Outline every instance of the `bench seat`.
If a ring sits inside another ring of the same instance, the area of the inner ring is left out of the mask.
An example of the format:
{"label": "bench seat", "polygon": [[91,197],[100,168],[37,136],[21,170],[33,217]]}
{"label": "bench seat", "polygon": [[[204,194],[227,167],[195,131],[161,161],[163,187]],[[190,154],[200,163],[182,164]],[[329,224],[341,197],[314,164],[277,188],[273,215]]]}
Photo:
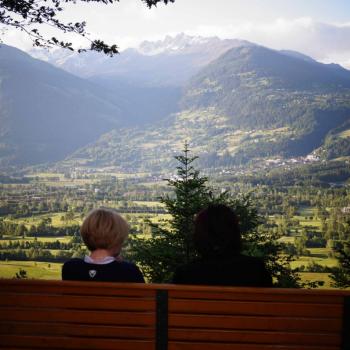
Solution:
{"label": "bench seat", "polygon": [[61,349],[140,350],[276,350],[350,350],[350,291],[227,287],[186,286],[158,284],[134,284],[31,280],[0,280],[0,349]]}

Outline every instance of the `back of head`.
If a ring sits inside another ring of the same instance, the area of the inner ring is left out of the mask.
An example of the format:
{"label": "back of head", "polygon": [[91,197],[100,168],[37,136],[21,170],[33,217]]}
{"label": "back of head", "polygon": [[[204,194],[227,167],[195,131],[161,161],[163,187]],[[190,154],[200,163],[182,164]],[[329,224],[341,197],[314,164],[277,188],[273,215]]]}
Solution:
{"label": "back of head", "polygon": [[120,249],[129,232],[129,226],[125,219],[117,213],[114,209],[106,208],[100,208],[98,209],[94,209],[90,211],[84,220],[80,230],[81,235],[84,242],[89,250],[93,251],[97,249],[102,249],[111,250]]}
{"label": "back of head", "polygon": [[238,218],[232,209],[227,206],[219,204],[211,205],[199,212],[195,219],[194,242],[197,249],[201,256],[205,258],[216,257],[224,257],[239,253],[241,249],[241,237]]}

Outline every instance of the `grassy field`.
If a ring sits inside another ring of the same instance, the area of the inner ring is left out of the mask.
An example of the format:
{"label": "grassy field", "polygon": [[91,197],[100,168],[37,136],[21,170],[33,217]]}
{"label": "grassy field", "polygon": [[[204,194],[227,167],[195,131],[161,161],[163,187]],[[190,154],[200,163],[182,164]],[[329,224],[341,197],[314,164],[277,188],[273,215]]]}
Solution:
{"label": "grassy field", "polygon": [[295,268],[299,267],[303,265],[306,267],[311,264],[315,263],[324,267],[328,266],[329,267],[333,267],[337,266],[337,260],[334,258],[323,258],[311,256],[301,256],[296,260],[291,262],[291,268]]}
{"label": "grassy field", "polygon": [[62,264],[60,263],[35,262],[31,261],[0,261],[0,278],[14,278],[17,272],[21,269],[27,271],[27,277],[35,279],[61,279],[61,268]]}
{"label": "grassy field", "polygon": [[65,221],[61,221],[61,217],[65,215],[65,212],[58,212],[56,213],[50,213],[46,214],[34,215],[31,217],[20,218],[12,219],[7,219],[7,221],[17,224],[24,224],[28,229],[33,225],[37,225],[44,219],[46,219],[51,218],[52,222],[51,225],[55,227],[64,227],[74,225],[78,225],[81,223],[82,219],[77,215],[76,214],[73,220]]}
{"label": "grassy field", "polygon": [[294,244],[295,241],[295,237],[286,236],[282,236],[284,237],[279,238],[279,241],[283,243],[287,243]]}
{"label": "grassy field", "polygon": [[164,206],[164,204],[157,201],[133,201],[134,204],[139,206],[154,207],[159,207],[163,208]]}
{"label": "grassy field", "polygon": [[[320,229],[321,225],[321,221],[313,217],[313,219],[309,219],[309,217],[307,216],[294,216],[293,219],[295,219],[299,221],[299,225],[302,227],[312,227],[318,230]],[[311,214],[310,217],[312,216]]]}
{"label": "grassy field", "polygon": [[[63,243],[68,243],[71,239],[73,237],[69,236],[54,236],[50,237],[39,237],[38,236],[37,241],[42,242],[56,242],[57,240]],[[19,237],[15,237],[5,236],[1,239],[0,240],[0,244],[6,243],[19,241],[24,242],[29,241],[27,242],[32,242],[36,239],[33,237],[24,237],[26,238]]]}
{"label": "grassy field", "polygon": [[320,281],[324,282],[324,285],[319,288],[326,289],[331,288],[331,280],[328,275],[328,273],[324,273],[303,272],[299,273],[299,275],[303,283],[304,282],[311,282]]}
{"label": "grassy field", "polygon": [[63,173],[56,173],[42,172],[40,173],[36,173],[32,175],[29,175],[29,177],[33,177],[36,181],[38,181],[49,186],[63,187],[64,186],[70,187],[75,186],[83,186],[87,184],[91,184],[96,182],[96,179],[92,179],[88,178],[86,179],[82,179],[66,178]]}
{"label": "grassy field", "polygon": [[[60,279],[61,269],[62,264],[56,263],[25,261],[0,261],[0,278],[14,278],[15,274],[21,269],[27,270],[28,278],[49,279]],[[316,216],[316,208],[306,207],[297,207],[297,214],[291,220],[298,222],[289,232],[292,236],[284,236],[280,240],[285,243],[294,243],[295,237],[300,235],[300,230],[304,228],[308,231],[320,231],[321,222]],[[307,269],[314,264],[330,267],[337,266],[337,259],[330,257],[331,250],[328,248],[308,248],[309,255],[301,256],[291,263],[291,268],[298,268],[303,266]],[[148,238],[149,232],[144,226],[144,220],[149,219],[154,223],[167,226],[166,222],[172,217],[168,214],[136,213],[129,212],[122,215],[129,221],[132,228],[137,229],[139,233],[139,237]],[[35,215],[29,218],[6,219],[17,224],[24,224],[28,229],[32,225],[37,225],[44,219],[51,218],[53,227],[62,227],[74,225],[79,225],[81,222],[81,217],[76,215],[73,221],[67,222],[60,219],[66,214],[63,212],[58,212],[49,214]],[[310,272],[300,272],[299,274],[303,282],[312,281],[325,281],[323,288],[331,288],[331,282],[328,273]],[[41,242],[53,242],[58,240],[67,243],[71,240],[71,236],[62,236],[56,237],[52,236],[50,237],[38,237],[37,240]],[[34,237],[12,237],[3,235],[0,243],[7,243],[11,241],[34,241]],[[162,207],[162,203],[149,201],[133,201],[134,205],[139,206],[144,206],[148,208]],[[269,221],[278,225],[282,224],[284,219],[281,215],[269,216]],[[44,173],[39,175],[43,182],[55,177],[48,173]],[[122,206],[122,202],[110,201],[104,204],[114,207],[118,207]],[[59,181],[66,182],[62,175],[58,175]],[[60,251],[51,249],[51,254],[55,255]]]}

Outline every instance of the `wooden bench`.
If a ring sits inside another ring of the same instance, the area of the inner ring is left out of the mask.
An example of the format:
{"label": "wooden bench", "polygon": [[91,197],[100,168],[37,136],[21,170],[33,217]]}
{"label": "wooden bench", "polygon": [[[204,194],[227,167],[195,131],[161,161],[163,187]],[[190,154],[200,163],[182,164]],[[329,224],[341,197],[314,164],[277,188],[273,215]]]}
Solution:
{"label": "wooden bench", "polygon": [[0,348],[12,349],[97,349],[136,350],[140,349],[171,350],[263,350],[267,349],[302,350],[350,350],[350,291],[274,289],[157,285],[48,281],[22,280],[0,280]]}

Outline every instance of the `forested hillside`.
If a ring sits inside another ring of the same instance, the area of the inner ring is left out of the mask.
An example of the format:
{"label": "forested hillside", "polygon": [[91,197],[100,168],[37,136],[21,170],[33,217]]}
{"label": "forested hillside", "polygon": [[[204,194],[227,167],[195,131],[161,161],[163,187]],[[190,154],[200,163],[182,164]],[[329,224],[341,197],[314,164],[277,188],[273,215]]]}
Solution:
{"label": "forested hillside", "polygon": [[[275,157],[296,157],[305,156],[314,151],[319,157],[330,159],[349,155],[349,138],[346,132],[350,115],[350,72],[337,65],[319,63],[301,54],[287,51],[281,52],[250,44],[234,48],[227,52],[204,68],[192,78],[184,89],[180,104],[180,111],[161,122],[156,123],[146,129],[126,129],[121,132],[112,132],[103,136],[95,143],[75,153],[72,159],[86,159],[90,165],[114,165],[135,168],[146,168],[155,170],[164,167],[168,167],[171,156],[185,140],[191,142],[196,153],[201,155],[202,164],[207,167],[228,166],[246,163],[255,159]],[[335,130],[342,130],[341,139]]]}
{"label": "forested hillside", "polygon": [[193,37],[181,34],[173,38],[167,37],[161,41],[144,43],[137,49],[128,50],[114,61],[93,59],[95,54],[77,56],[58,53],[42,57],[58,66],[85,77],[80,78],[42,61],[36,60],[16,49],[3,46],[0,53],[1,88],[0,164],[32,164],[68,160],[65,164],[115,165],[127,170],[134,169],[160,170],[168,167],[174,153],[185,140],[189,141],[205,167],[241,165],[254,161],[278,157],[286,158],[304,157],[311,153],[322,159],[333,159],[350,155],[349,121],[350,117],[350,72],[338,65],[320,63],[300,53],[286,50],[278,51],[243,41]]}
{"label": "forested hillside", "polygon": [[182,104],[184,109],[198,110],[210,107],[225,115],[229,118],[232,125],[239,129],[257,130],[287,127],[294,131],[295,135],[292,140],[288,138],[281,140],[275,144],[263,145],[266,153],[278,153],[290,156],[305,155],[321,145],[327,133],[332,129],[342,124],[350,118],[350,72],[337,65],[327,65],[287,52],[280,52],[259,46],[243,46],[238,48],[234,48],[209,65],[193,78],[189,84],[182,100]]}

